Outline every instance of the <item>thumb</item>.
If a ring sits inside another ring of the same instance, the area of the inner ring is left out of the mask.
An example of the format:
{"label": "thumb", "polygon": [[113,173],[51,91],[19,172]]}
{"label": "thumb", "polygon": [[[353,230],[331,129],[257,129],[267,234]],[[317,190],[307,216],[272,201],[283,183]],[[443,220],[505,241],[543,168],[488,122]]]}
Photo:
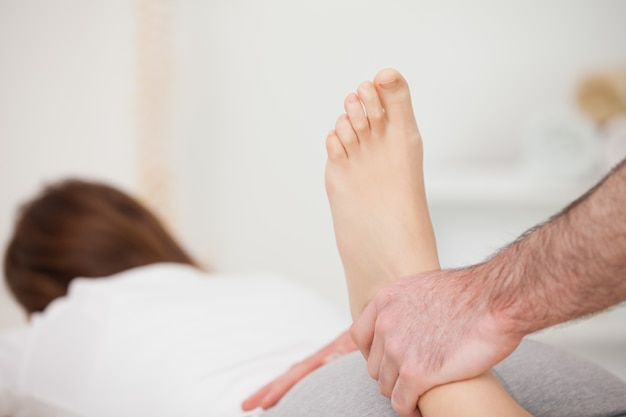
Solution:
{"label": "thumb", "polygon": [[374,303],[370,302],[356,319],[350,328],[350,332],[352,339],[366,359],[368,359],[375,332],[375,324],[377,317],[377,310]]}

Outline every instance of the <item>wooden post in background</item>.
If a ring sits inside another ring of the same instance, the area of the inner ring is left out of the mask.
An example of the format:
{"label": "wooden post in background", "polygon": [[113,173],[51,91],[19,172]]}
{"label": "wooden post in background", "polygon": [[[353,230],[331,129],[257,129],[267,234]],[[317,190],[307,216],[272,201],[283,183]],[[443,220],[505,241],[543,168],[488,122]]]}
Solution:
{"label": "wooden post in background", "polygon": [[135,0],[136,46],[134,108],[135,133],[138,159],[138,196],[148,207],[154,211],[169,228],[175,227],[175,215],[174,204],[172,200],[173,172],[171,149],[174,88],[175,76],[175,58],[173,20],[175,2],[171,0]]}

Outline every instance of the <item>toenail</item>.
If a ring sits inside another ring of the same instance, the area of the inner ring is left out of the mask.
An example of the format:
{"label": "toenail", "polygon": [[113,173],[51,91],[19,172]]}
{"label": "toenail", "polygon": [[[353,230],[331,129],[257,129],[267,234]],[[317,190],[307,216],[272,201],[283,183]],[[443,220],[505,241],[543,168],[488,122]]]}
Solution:
{"label": "toenail", "polygon": [[398,79],[395,79],[395,78],[391,80],[381,81],[377,84],[379,84],[381,88],[388,89],[395,87],[398,83]]}
{"label": "toenail", "polygon": [[359,102],[358,101],[358,99],[356,95],[355,94],[351,94],[348,98],[348,102],[353,103]]}

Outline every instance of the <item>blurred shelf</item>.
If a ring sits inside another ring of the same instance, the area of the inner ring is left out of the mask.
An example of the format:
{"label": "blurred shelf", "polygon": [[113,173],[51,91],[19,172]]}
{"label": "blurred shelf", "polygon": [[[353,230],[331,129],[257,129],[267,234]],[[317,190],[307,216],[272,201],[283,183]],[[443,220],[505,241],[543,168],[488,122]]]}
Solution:
{"label": "blurred shelf", "polygon": [[427,174],[426,183],[426,190],[429,204],[433,206],[464,206],[487,207],[516,208],[561,208],[578,198],[594,185],[597,179],[559,179],[547,180],[516,172],[481,170],[440,173],[436,172]]}
{"label": "blurred shelf", "polygon": [[583,345],[604,344],[618,346],[624,346],[625,350],[622,352],[626,361],[626,304],[622,304],[606,311],[589,317],[576,320],[541,331],[530,336],[533,339],[548,342],[557,342],[563,345]]}

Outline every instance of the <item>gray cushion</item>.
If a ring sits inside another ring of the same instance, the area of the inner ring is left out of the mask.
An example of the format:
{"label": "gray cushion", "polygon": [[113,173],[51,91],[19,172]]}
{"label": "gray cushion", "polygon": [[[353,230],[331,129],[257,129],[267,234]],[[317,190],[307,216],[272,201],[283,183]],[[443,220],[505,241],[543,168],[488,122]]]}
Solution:
{"label": "gray cushion", "polygon": [[[603,369],[573,355],[533,341],[524,341],[514,353],[494,368],[494,373],[511,395],[526,409],[536,417],[609,417],[626,416],[626,383]],[[365,360],[357,351],[326,365],[312,373],[301,381],[273,408],[266,413],[264,417],[398,417],[390,405],[390,401],[379,393],[377,384],[367,373]]]}

